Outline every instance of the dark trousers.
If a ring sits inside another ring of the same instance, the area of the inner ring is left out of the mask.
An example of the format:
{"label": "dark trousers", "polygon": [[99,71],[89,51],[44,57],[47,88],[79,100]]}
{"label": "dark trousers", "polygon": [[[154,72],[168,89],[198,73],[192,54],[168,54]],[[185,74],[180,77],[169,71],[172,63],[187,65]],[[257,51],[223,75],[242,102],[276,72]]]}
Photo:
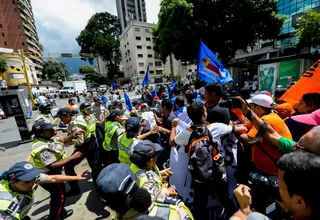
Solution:
{"label": "dark trousers", "polygon": [[118,158],[119,152],[115,150],[107,151],[102,147],[100,147],[100,164],[102,168],[103,168],[111,164],[115,163],[119,163],[119,159]]}
{"label": "dark trousers", "polygon": [[[77,175],[75,171],[75,166],[81,163],[84,158],[86,158],[91,169],[91,173],[93,181],[95,182],[98,176],[101,169],[100,170],[99,161],[99,150],[97,142],[95,138],[92,138],[92,140],[90,140],[90,143],[87,143],[83,146],[75,149],[73,153],[80,151],[83,153],[83,156],[79,158],[72,160],[65,165],[65,174],[68,175],[75,176]],[[69,182],[71,189],[79,189],[78,182],[79,181],[73,181]]]}
{"label": "dark trousers", "polygon": [[203,183],[195,182],[195,180],[193,184],[194,188],[194,216],[196,220],[201,220],[208,219],[207,214],[208,216],[208,211],[207,207],[208,203],[208,196],[214,192],[216,193],[223,206],[225,210],[225,215],[227,220],[228,219],[237,211],[235,206],[228,192],[228,186],[226,181],[221,180],[215,183]]}
{"label": "dark trousers", "polygon": [[64,183],[54,183],[50,184],[43,184],[40,186],[50,193],[50,199],[51,197],[50,206],[49,220],[61,220],[63,219],[64,207],[66,190],[65,185]]}
{"label": "dark trousers", "polygon": [[167,168],[163,165],[170,159],[171,147],[167,145],[162,145],[163,149],[160,153],[157,160],[156,165],[158,166],[159,170],[160,170]]}

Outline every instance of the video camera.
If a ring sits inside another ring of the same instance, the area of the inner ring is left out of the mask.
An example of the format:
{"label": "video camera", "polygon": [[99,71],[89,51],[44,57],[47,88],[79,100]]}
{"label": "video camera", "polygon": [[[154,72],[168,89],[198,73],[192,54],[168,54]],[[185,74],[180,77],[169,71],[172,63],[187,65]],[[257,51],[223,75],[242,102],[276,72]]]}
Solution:
{"label": "video camera", "polygon": [[221,107],[230,109],[237,108],[241,108],[242,106],[242,104],[240,100],[236,97],[231,97],[227,98],[227,99],[220,102],[219,105]]}
{"label": "video camera", "polygon": [[266,192],[266,193],[272,200],[272,201],[276,200],[281,201],[281,197],[280,196],[278,183],[276,180],[272,180],[265,176],[261,175],[257,173],[250,173],[249,176],[250,182],[255,186],[261,188],[262,191]]}

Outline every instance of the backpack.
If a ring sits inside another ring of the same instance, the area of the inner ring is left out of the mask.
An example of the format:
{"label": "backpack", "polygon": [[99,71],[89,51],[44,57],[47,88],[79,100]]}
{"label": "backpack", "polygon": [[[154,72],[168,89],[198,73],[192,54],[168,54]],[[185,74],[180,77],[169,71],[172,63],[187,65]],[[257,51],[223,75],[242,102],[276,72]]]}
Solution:
{"label": "backpack", "polygon": [[221,153],[219,153],[218,148],[218,144],[212,140],[212,136],[208,128],[204,126],[197,127],[191,126],[188,130],[192,132],[192,133],[189,139],[188,145],[186,147],[186,153],[188,154],[189,160],[188,168],[194,180],[204,183],[207,182],[219,180],[224,176],[225,172],[224,165],[224,160]]}

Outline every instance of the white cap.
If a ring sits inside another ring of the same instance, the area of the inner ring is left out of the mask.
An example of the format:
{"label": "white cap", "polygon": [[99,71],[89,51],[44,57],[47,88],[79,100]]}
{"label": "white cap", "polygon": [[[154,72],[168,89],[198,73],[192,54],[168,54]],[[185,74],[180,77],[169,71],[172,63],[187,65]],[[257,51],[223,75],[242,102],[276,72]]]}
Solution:
{"label": "white cap", "polygon": [[251,103],[253,103],[260,106],[267,108],[273,108],[273,101],[272,97],[269,96],[264,94],[258,94],[251,98],[250,104]]}

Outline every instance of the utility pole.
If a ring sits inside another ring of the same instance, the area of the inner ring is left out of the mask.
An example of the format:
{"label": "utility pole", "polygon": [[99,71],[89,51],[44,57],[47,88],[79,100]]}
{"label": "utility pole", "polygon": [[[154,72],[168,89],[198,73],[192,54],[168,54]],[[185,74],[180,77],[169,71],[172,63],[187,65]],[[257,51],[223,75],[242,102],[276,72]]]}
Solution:
{"label": "utility pole", "polygon": [[174,77],[173,64],[173,58],[171,53],[170,55],[170,70],[172,80]]}
{"label": "utility pole", "polygon": [[24,50],[22,49],[20,49],[22,61],[23,62],[24,74],[26,79],[27,85],[31,100],[32,104],[33,109],[34,107],[34,99],[31,86],[30,83],[27,71],[25,59]]}

